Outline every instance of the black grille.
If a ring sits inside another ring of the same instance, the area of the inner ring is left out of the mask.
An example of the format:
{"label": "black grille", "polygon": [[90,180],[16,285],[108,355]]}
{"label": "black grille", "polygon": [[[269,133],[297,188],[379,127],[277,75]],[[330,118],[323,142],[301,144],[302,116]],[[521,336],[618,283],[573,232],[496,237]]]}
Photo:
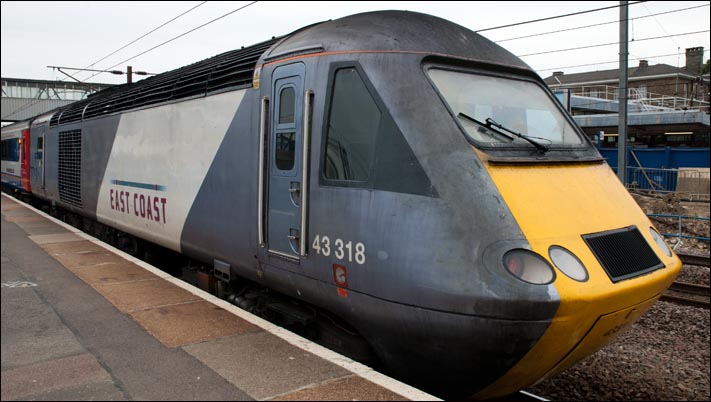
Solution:
{"label": "black grille", "polygon": [[599,262],[613,282],[617,282],[650,272],[664,266],[636,227],[629,227],[605,232],[585,235],[582,236]]}
{"label": "black grille", "polygon": [[60,200],[82,208],[80,179],[81,177],[81,130],[72,130],[70,131],[59,132],[59,150],[58,173],[59,190]]}

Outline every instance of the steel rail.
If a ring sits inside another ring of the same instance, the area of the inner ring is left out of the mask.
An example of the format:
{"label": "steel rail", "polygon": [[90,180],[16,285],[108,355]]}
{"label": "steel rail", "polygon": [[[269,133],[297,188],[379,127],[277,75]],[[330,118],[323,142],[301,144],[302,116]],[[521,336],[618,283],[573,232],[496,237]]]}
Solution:
{"label": "steel rail", "polygon": [[711,292],[710,287],[705,285],[699,285],[681,282],[674,282],[666,292],[659,299],[679,304],[710,309]]}
{"label": "steel rail", "polygon": [[690,265],[700,266],[711,267],[711,257],[707,256],[703,256],[681,253],[676,252],[683,264]]}

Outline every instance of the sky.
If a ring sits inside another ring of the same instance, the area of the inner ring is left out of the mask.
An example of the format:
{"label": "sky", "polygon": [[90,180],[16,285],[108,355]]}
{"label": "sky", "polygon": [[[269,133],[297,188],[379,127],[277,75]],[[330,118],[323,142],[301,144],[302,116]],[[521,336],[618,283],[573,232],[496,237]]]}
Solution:
{"label": "sky", "polygon": [[[83,2],[56,1],[48,2],[1,1],[1,73],[3,78],[17,78],[67,81],[72,80],[51,66],[125,71],[128,64],[136,71],[159,73],[169,71],[218,54],[289,33],[306,25],[362,12],[391,9],[416,11],[444,18],[475,31],[540,19],[546,20],[484,31],[479,33],[520,57],[544,78],[556,71],[570,73],[615,69],[619,66],[619,9],[619,1],[525,1],[426,2],[294,1],[244,1],[226,2],[179,1]],[[629,67],[638,65],[640,58],[648,60],[650,65],[661,63],[681,67],[685,64],[685,48],[704,46],[704,62],[709,58],[710,18],[709,1],[629,1]],[[64,69],[82,82],[119,84],[126,82],[126,76]],[[183,13],[183,15],[108,57],[103,58]],[[551,19],[558,16],[612,6],[605,10]],[[229,15],[189,33],[185,33],[232,11]],[[182,34],[179,38],[158,46]]]}

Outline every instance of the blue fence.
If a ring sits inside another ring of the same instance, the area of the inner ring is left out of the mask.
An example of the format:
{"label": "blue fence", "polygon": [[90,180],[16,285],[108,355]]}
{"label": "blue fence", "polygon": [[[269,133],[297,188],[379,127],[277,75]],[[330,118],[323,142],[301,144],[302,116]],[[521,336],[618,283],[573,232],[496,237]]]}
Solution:
{"label": "blue fence", "polygon": [[674,169],[656,169],[640,168],[628,166],[626,179],[628,188],[638,190],[665,192],[673,192],[677,191],[677,186],[679,174],[678,170]]}
{"label": "blue fence", "polygon": [[[640,148],[628,147],[626,186],[634,189],[667,192],[676,192],[679,181],[679,168],[710,168],[710,148]],[[616,148],[599,148],[600,152],[610,166],[616,171],[618,151]],[[691,191],[692,193],[707,192],[708,184],[703,184],[709,180],[707,172],[705,176],[694,182],[696,189]],[[690,178],[685,176],[685,183],[689,183]],[[688,188],[682,190],[689,192]],[[689,172],[684,174],[688,176]]]}
{"label": "blue fence", "polygon": [[[684,167],[691,167],[710,168],[710,148],[643,148],[627,147],[628,154],[627,156],[628,166],[637,166],[635,159],[631,156],[633,151],[643,168],[672,169]],[[599,148],[599,151],[611,166],[616,167],[618,152],[616,148]]]}

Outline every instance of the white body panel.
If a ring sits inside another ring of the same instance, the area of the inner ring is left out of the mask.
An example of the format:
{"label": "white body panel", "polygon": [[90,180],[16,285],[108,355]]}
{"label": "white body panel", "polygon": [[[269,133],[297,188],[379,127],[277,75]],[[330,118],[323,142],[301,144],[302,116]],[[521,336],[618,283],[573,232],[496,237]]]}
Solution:
{"label": "white body panel", "polygon": [[123,114],[121,117],[99,194],[97,209],[98,221],[180,252],[180,238],[187,215],[246,90],[241,90]]}

